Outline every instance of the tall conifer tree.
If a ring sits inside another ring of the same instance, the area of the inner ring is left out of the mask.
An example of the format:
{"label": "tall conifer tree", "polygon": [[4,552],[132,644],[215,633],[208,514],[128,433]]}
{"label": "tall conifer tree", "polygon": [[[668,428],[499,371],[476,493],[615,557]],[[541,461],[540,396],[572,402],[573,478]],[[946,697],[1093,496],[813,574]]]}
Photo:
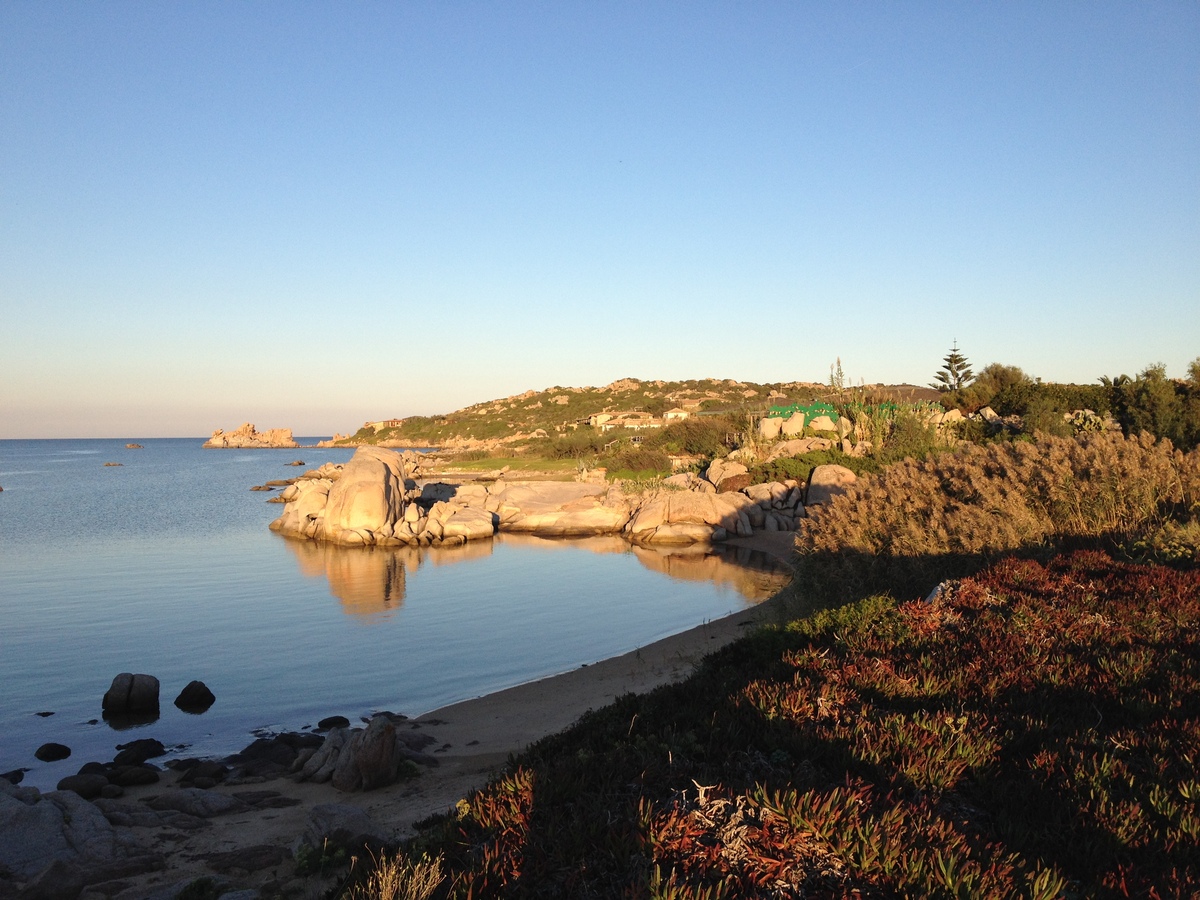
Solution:
{"label": "tall conifer tree", "polygon": [[930,386],[942,392],[958,391],[970,384],[974,377],[973,371],[966,358],[958,349],[956,340],[952,346],[952,350],[944,359],[944,365],[935,375],[935,381]]}

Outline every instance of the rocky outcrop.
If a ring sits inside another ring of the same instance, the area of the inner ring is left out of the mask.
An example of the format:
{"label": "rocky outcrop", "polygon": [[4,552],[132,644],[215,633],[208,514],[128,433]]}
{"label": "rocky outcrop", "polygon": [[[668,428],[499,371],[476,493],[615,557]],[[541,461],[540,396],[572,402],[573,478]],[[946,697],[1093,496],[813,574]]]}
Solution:
{"label": "rocky outcrop", "polygon": [[[713,462],[704,478],[690,473],[667,479],[663,490],[629,495],[619,485],[585,482],[468,483],[459,485],[432,483],[417,488],[420,455],[363,446],[344,467],[327,466],[305,474],[280,495],[286,510],[270,527],[283,535],[348,546],[421,547],[462,544],[494,536],[498,531],[552,537],[622,535],[637,543],[679,544],[718,541],[759,530],[793,531],[804,514],[798,483],[751,485],[747,466],[728,458]],[[397,597],[403,597],[403,580],[384,573],[386,583],[398,583]]]}
{"label": "rocky outcrop", "polygon": [[437,762],[420,751],[432,740],[424,735],[397,729],[390,716],[382,714],[371,719],[366,728],[332,728],[319,748],[304,763],[297,778],[321,783],[330,782],[334,788],[344,792],[368,791],[394,783],[409,769],[408,762],[415,761],[429,765]]}
{"label": "rocky outcrop", "polygon": [[24,896],[76,896],[86,884],[108,877],[118,877],[112,872],[132,867],[134,871],[163,866],[161,857],[148,854],[126,829],[116,829],[96,806],[70,791],[41,792],[34,788],[20,788],[0,780],[0,870],[16,881],[26,883]]}
{"label": "rocky outcrop", "polygon": [[280,517],[270,524],[271,529],[287,535],[348,545],[368,545],[406,542],[394,535],[407,522],[406,515],[419,495],[414,478],[417,467],[416,454],[402,454],[376,447],[361,447],[344,466],[325,465],[314,472],[307,473],[279,495],[286,505]]}
{"label": "rocky outcrop", "polygon": [[280,428],[259,432],[252,423],[244,423],[238,428],[229,432],[218,429],[214,431],[210,439],[201,446],[207,449],[254,448],[295,448],[299,446],[293,438],[291,429]]}
{"label": "rocky outcrop", "polygon": [[751,480],[747,467],[738,462],[727,459],[716,459],[709,466],[705,474],[708,481],[715,486],[717,491],[722,493],[741,490],[750,485]]}

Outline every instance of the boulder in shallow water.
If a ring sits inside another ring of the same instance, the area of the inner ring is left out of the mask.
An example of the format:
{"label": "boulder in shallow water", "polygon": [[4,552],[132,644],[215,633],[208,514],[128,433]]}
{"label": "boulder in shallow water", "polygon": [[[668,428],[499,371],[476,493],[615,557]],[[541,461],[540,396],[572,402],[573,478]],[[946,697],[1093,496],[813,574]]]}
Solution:
{"label": "boulder in shallow water", "polygon": [[158,679],[153,676],[144,674],[121,673],[114,678],[111,686],[104,696],[102,706],[105,715],[138,715],[157,714],[159,710],[159,697],[160,685]]}
{"label": "boulder in shallow water", "polygon": [[212,706],[216,698],[209,688],[201,681],[193,680],[185,687],[175,699],[174,704],[177,708],[190,713],[202,713]]}
{"label": "boulder in shallow water", "polygon": [[44,762],[49,762],[56,761],[68,758],[71,754],[70,748],[59,743],[49,742],[39,747],[34,754],[37,759]]}

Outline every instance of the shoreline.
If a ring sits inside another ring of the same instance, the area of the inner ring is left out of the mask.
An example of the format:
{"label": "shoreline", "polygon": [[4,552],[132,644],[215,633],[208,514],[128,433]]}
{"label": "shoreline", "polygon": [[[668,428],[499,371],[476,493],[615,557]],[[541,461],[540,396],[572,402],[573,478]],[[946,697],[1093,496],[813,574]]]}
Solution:
{"label": "shoreline", "polygon": [[[653,642],[629,652],[559,674],[432,710],[404,724],[433,739],[429,752],[439,763],[434,767],[421,766],[418,777],[365,793],[341,793],[326,783],[297,782],[287,775],[255,783],[249,789],[278,793],[280,803],[208,819],[209,827],[181,830],[162,823],[128,828],[136,842],[163,855],[164,868],[122,877],[123,889],[112,896],[119,900],[170,894],[193,880],[204,876],[230,878],[239,886],[284,885],[297,880],[292,852],[308,826],[312,807],[331,804],[359,808],[395,842],[414,835],[413,823],[447,811],[501,770],[511,757],[542,738],[565,730],[590,709],[599,709],[625,693],[643,693],[687,677],[702,658],[757,626],[787,619],[793,593],[786,587],[772,597],[753,606]],[[287,850],[286,858],[267,867],[221,869],[230,854],[267,846]],[[730,544],[760,550],[787,561],[795,535],[778,533],[738,539]],[[160,783],[127,789],[121,802],[136,803],[173,791],[180,774],[165,768]],[[217,785],[209,790],[226,796],[247,792],[247,785]]]}

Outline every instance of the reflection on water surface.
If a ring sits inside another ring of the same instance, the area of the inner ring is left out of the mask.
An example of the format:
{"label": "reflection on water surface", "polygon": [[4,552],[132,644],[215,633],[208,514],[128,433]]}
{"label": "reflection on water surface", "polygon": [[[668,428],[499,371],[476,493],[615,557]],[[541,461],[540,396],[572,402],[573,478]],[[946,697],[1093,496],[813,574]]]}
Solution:
{"label": "reflection on water surface", "polygon": [[557,551],[585,551],[590,553],[631,555],[645,568],[682,581],[707,582],[734,590],[748,601],[758,602],[772,596],[786,584],[791,572],[778,558],[745,547],[697,546],[658,548],[633,545],[616,534],[572,539],[555,539],[517,534],[501,534],[490,540],[482,540],[452,547],[351,547],[279,537],[298,562],[301,574],[308,578],[326,578],[331,595],[341,602],[343,611],[349,615],[386,619],[403,604],[409,579],[414,578],[422,566],[444,566],[472,562],[492,556],[495,545],[505,545],[549,553]]}

